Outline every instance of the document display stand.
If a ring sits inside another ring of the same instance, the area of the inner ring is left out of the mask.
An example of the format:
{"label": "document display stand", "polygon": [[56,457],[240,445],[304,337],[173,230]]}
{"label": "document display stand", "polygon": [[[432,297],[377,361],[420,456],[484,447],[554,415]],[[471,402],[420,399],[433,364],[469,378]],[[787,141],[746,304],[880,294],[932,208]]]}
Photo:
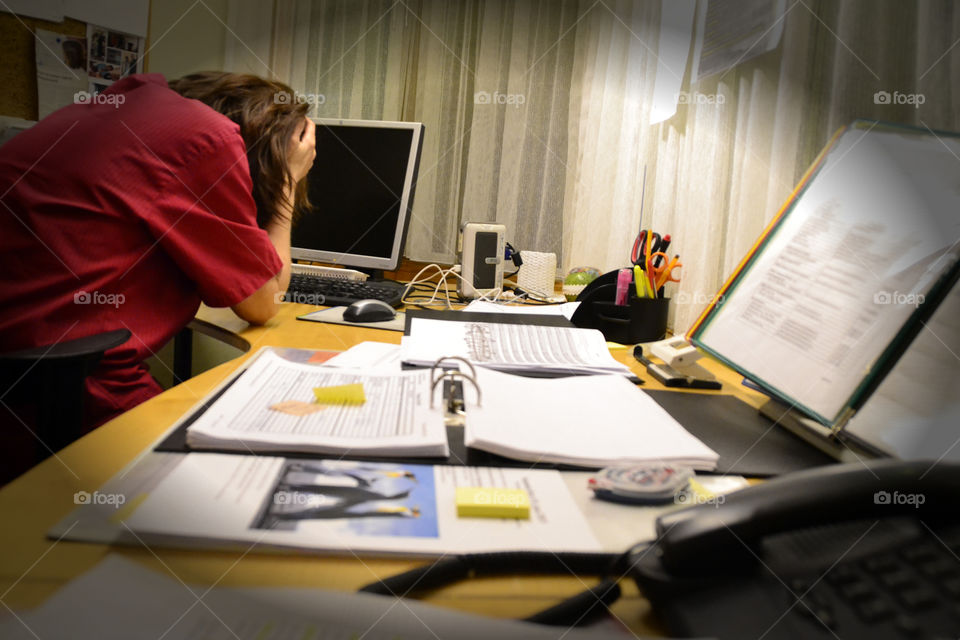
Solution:
{"label": "document display stand", "polygon": [[774,219],[687,335],[691,343],[751,379],[779,403],[771,403],[763,413],[833,455],[847,456],[885,450],[862,435],[852,438],[844,429],[923,330],[960,277],[960,194],[955,187],[960,181],[960,135],[868,121],[855,121],[835,135]]}

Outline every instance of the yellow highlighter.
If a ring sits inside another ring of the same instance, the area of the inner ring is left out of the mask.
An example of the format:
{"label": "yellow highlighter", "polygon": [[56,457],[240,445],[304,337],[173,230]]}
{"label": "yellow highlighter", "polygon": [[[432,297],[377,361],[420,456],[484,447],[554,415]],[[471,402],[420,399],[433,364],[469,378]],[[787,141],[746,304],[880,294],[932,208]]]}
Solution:
{"label": "yellow highlighter", "polygon": [[637,289],[637,298],[651,298],[653,297],[650,292],[650,280],[647,276],[647,272],[642,269],[637,263],[633,267],[633,283]]}
{"label": "yellow highlighter", "polygon": [[648,280],[640,265],[634,265],[634,280],[636,292],[638,298],[645,298],[650,297],[648,293]]}

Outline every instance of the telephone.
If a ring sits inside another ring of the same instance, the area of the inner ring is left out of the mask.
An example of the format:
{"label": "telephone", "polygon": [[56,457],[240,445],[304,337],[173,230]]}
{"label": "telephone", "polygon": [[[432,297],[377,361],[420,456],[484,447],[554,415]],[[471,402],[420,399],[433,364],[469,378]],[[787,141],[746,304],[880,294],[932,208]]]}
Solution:
{"label": "telephone", "polygon": [[360,591],[389,595],[435,589],[473,576],[530,573],[600,575],[601,583],[526,620],[570,628],[601,616],[620,595],[618,580],[631,575],[672,636],[770,640],[960,638],[960,464],[886,459],[826,466],[790,474],[734,493],[717,500],[661,515],[656,522],[657,539],[649,545],[641,543],[621,554],[529,552],[504,552],[450,556],[365,586]]}
{"label": "telephone", "polygon": [[723,503],[704,504],[662,515],[657,522],[657,542],[633,556],[630,573],[672,635],[721,638],[809,639],[824,638],[957,638],[960,628],[960,465],[932,462],[884,460],[823,467],[786,476],[728,495]]}

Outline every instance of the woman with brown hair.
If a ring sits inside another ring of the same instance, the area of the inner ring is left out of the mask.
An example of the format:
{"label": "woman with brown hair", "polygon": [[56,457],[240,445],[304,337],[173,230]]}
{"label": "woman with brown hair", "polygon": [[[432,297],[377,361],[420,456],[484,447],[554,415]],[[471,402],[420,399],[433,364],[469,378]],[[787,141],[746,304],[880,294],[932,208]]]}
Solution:
{"label": "woman with brown hair", "polygon": [[[133,338],[107,353],[87,382],[85,423],[90,429],[162,391],[143,363],[192,319],[201,301],[213,307],[229,307],[250,323],[265,323],[275,314],[290,277],[290,225],[295,212],[306,205],[305,178],[315,156],[313,123],[305,117],[308,105],[277,97],[293,95],[288,86],[249,75],[205,72],[169,82],[157,74],[131,76],[59,110],[0,148],[0,268],[5,275],[0,286],[0,352],[42,346],[116,329],[130,329]],[[11,423],[32,443],[31,434],[8,415],[0,422]]]}

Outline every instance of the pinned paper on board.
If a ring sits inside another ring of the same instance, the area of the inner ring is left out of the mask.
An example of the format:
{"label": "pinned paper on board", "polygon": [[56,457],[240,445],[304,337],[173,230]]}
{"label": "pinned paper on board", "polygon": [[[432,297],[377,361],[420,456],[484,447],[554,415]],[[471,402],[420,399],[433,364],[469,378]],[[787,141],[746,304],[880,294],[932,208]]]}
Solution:
{"label": "pinned paper on board", "polygon": [[662,0],[661,7],[660,39],[657,54],[657,67],[654,85],[653,103],[650,114],[650,124],[656,124],[664,121],[675,115],[692,40],[696,5],[695,0]]}
{"label": "pinned paper on board", "polygon": [[42,119],[54,111],[73,102],[78,91],[87,90],[86,57],[87,46],[85,38],[72,36],[37,28],[35,35],[35,45],[37,76],[38,118]]}
{"label": "pinned paper on board", "polygon": [[728,70],[744,62],[776,48],[781,40],[785,22],[786,0],[707,0],[706,5],[698,10],[695,44],[693,58],[691,83],[697,82],[700,78]]}

